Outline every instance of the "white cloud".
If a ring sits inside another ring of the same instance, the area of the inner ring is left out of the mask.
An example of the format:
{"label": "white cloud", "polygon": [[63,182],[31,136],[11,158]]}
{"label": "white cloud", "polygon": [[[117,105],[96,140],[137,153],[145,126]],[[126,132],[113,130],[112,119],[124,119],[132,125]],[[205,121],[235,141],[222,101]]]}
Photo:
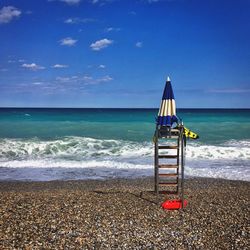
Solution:
{"label": "white cloud", "polygon": [[69,5],[77,5],[82,1],[80,0],[60,0],[58,1],[63,2]]}
{"label": "white cloud", "polygon": [[36,85],[42,85],[44,83],[42,82],[34,82],[31,84]]}
{"label": "white cloud", "polygon": [[56,64],[50,67],[55,68],[66,68],[69,66],[67,65],[60,64]]}
{"label": "white cloud", "polygon": [[95,22],[97,20],[90,18],[85,18],[71,17],[73,18],[69,18],[64,21],[64,23],[68,24],[72,24],[85,23]]}
{"label": "white cloud", "polygon": [[64,23],[71,24],[75,23],[76,20],[73,18],[69,18],[65,20]]}
{"label": "white cloud", "polygon": [[3,7],[0,11],[0,24],[3,23],[9,23],[14,18],[18,18],[21,14],[22,13],[21,10],[17,9],[16,7],[10,6],[7,6]]}
{"label": "white cloud", "polygon": [[143,45],[143,43],[141,42],[137,42],[135,45],[136,47],[141,48]]}
{"label": "white cloud", "polygon": [[102,64],[97,67],[101,69],[107,68],[106,67],[106,66]]}
{"label": "white cloud", "polygon": [[113,78],[108,75],[102,77],[96,78],[93,77],[88,75],[83,75],[85,76],[78,76],[60,77],[61,76],[56,77],[56,81],[63,84],[71,84],[76,85],[74,84],[81,85],[95,85],[108,82],[113,80]]}
{"label": "white cloud", "polygon": [[113,43],[113,40],[111,40],[104,38],[106,39],[102,39],[95,42],[90,45],[91,49],[95,51],[98,51],[107,47]]}
{"label": "white cloud", "polygon": [[63,82],[68,82],[73,78],[69,77],[62,77],[58,76],[60,77],[56,77],[56,81]]}
{"label": "white cloud", "polygon": [[111,3],[117,0],[91,0],[91,3],[94,4],[100,4],[98,5],[102,6],[106,4],[107,4]]}
{"label": "white cloud", "polygon": [[112,27],[110,27],[106,29],[106,32],[110,32],[114,30],[114,28]]}
{"label": "white cloud", "polygon": [[94,80],[93,77],[89,76],[83,76],[82,80],[85,82],[92,82]]}
{"label": "white cloud", "polygon": [[22,63],[26,61],[24,59],[20,59],[19,58],[18,62]]}
{"label": "white cloud", "polygon": [[112,31],[117,32],[121,30],[122,29],[113,27],[109,27],[105,29],[105,32],[114,32]]}
{"label": "white cloud", "polygon": [[70,46],[68,47],[73,46],[74,46],[78,40],[72,39],[71,37],[67,37],[67,38],[62,39],[58,42],[60,42],[60,45],[66,46]]}
{"label": "white cloud", "polygon": [[35,64],[37,63],[26,64],[26,63],[21,65],[23,66],[21,67],[29,69],[34,71],[39,70],[45,69],[45,67]]}
{"label": "white cloud", "polygon": [[95,85],[111,81],[114,79],[108,75],[98,78],[94,78],[90,76],[84,76],[82,79],[84,84],[87,85]]}
{"label": "white cloud", "polygon": [[113,78],[108,75],[105,76],[96,80],[100,81],[98,82],[108,82],[113,80]]}
{"label": "white cloud", "polygon": [[[85,0],[85,2],[89,2],[93,4],[97,4],[102,5],[113,2],[114,1],[116,0]],[[50,2],[54,1],[58,1],[63,2],[69,5],[77,5],[83,0],[47,0]]]}

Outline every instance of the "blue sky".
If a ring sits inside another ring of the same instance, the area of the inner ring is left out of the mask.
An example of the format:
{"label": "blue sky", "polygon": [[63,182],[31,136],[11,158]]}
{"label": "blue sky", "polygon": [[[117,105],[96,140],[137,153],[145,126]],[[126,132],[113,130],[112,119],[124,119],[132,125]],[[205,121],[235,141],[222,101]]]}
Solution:
{"label": "blue sky", "polygon": [[167,75],[171,78],[178,108],[250,108],[250,1],[246,0],[203,0],[82,0],[0,0],[0,106],[29,107],[118,107],[157,108],[159,106]]}

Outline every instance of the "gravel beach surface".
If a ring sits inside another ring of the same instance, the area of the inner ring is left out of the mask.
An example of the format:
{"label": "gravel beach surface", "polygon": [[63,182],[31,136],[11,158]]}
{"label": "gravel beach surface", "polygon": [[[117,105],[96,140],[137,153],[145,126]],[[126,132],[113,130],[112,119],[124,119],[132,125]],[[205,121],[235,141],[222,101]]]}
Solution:
{"label": "gravel beach surface", "polygon": [[153,178],[144,178],[142,179],[117,179],[101,181],[64,181],[42,182],[0,182],[0,249],[250,249],[249,236],[249,227],[250,209],[249,198],[250,182],[197,178],[187,180],[185,184],[185,197],[189,203],[184,210],[167,211],[161,208],[161,203],[169,197],[161,195],[157,198],[153,191]]}

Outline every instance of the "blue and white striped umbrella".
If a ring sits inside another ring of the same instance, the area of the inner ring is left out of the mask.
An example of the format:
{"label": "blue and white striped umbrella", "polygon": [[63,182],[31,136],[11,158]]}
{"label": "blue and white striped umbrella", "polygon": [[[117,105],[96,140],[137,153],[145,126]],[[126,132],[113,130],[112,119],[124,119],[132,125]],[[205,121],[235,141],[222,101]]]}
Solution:
{"label": "blue and white striped umbrella", "polygon": [[170,78],[168,76],[163,94],[161,105],[158,115],[157,124],[159,126],[169,126],[171,127],[173,123],[178,121],[178,119],[176,115],[176,108],[174,96],[171,84]]}

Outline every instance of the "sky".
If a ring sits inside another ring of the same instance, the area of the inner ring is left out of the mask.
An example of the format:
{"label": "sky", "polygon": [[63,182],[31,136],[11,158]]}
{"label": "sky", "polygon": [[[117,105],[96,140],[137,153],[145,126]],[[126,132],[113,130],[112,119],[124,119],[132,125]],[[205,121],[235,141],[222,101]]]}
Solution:
{"label": "sky", "polygon": [[166,79],[170,76],[175,96],[177,108],[250,108],[250,0],[80,0],[0,0],[0,107],[79,107],[126,108],[159,108]]}

